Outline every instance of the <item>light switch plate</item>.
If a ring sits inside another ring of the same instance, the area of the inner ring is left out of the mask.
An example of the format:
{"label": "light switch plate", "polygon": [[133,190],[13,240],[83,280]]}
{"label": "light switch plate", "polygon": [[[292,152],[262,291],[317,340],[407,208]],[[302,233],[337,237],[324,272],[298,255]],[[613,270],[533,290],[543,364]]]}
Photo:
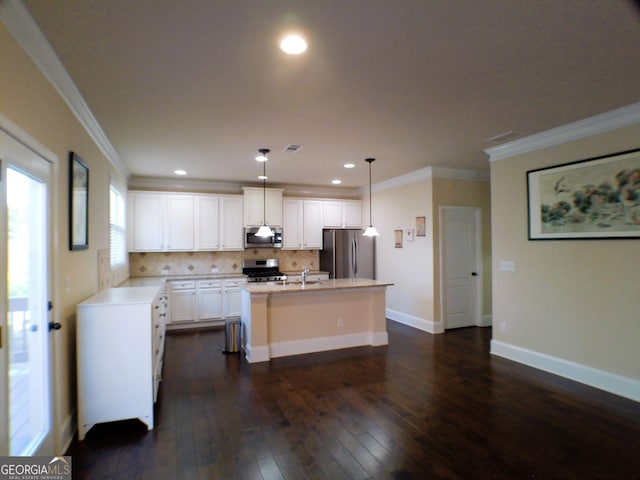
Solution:
{"label": "light switch plate", "polygon": [[499,266],[500,270],[506,272],[514,272],[515,270],[515,262],[511,261],[502,260],[501,262],[500,260]]}

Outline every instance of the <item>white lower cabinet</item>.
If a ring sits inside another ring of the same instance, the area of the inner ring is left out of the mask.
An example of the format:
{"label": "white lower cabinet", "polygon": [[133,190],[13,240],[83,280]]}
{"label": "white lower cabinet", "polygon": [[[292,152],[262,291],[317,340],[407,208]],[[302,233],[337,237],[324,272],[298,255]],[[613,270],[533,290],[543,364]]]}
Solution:
{"label": "white lower cabinet", "polygon": [[171,298],[170,302],[171,308],[171,324],[183,322],[192,322],[196,320],[197,309],[196,296],[196,288],[195,281],[171,281]]}
{"label": "white lower cabinet", "polygon": [[146,286],[107,289],[77,305],[77,325],[76,336],[78,412],[78,430],[79,440],[83,440],[87,432],[97,423],[136,418],[146,424],[150,431],[154,426],[153,406],[158,394],[164,348],[165,326],[163,312],[163,292],[161,287]]}
{"label": "white lower cabinet", "polygon": [[216,320],[222,318],[222,280],[204,280],[198,282],[197,296],[198,306],[198,321],[205,320]]}
{"label": "white lower cabinet", "polygon": [[225,279],[223,289],[224,299],[223,306],[224,304],[223,316],[225,319],[230,318],[240,317],[241,313],[241,285],[247,282],[243,277],[242,279]]}
{"label": "white lower cabinet", "polygon": [[168,327],[172,329],[191,328],[202,326],[223,325],[226,319],[239,317],[241,309],[240,296],[240,285],[247,281],[243,278],[222,278],[218,279],[170,281],[171,289],[171,320]]}

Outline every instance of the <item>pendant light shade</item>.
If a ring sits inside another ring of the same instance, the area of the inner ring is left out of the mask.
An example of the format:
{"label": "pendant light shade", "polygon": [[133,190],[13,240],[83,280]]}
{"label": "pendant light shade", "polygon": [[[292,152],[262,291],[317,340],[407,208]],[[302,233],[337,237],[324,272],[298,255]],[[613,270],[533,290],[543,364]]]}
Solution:
{"label": "pendant light shade", "polygon": [[259,154],[255,159],[263,163],[263,174],[261,177],[263,181],[263,223],[255,234],[255,236],[260,237],[273,237],[274,233],[272,229],[266,224],[266,178],[267,180],[266,171],[266,163],[268,159],[267,155],[271,150],[263,148],[258,150]]}
{"label": "pendant light shade", "polygon": [[377,230],[372,224],[372,197],[371,192],[372,194],[371,186],[372,182],[371,181],[371,164],[376,160],[373,158],[368,158],[364,160],[369,164],[369,202],[370,224],[363,233],[363,236],[372,237],[378,236],[381,234]]}

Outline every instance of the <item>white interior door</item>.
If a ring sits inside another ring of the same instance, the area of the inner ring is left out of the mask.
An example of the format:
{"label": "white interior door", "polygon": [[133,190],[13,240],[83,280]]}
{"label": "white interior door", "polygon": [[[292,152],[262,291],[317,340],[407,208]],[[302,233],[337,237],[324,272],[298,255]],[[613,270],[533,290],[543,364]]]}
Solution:
{"label": "white interior door", "polygon": [[442,311],[445,329],[480,325],[481,315],[481,274],[480,267],[481,263],[480,236],[480,209],[471,207],[441,207],[440,215],[441,227],[441,245]]}
{"label": "white interior door", "polygon": [[2,455],[22,456],[48,455],[53,452],[52,357],[49,311],[50,290],[49,187],[50,163],[0,129],[0,196],[1,200],[0,231],[3,241],[0,250],[1,282],[0,307],[2,335],[0,354],[0,451]]}

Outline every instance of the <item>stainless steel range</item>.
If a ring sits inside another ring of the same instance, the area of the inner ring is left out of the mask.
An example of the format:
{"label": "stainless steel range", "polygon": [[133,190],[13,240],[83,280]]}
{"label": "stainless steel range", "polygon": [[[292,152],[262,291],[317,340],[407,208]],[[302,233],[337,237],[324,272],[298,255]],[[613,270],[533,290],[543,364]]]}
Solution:
{"label": "stainless steel range", "polygon": [[248,279],[247,282],[265,282],[280,281],[286,278],[286,275],[279,271],[279,263],[278,259],[267,259],[263,260],[247,259],[243,261],[243,274],[247,275]]}

